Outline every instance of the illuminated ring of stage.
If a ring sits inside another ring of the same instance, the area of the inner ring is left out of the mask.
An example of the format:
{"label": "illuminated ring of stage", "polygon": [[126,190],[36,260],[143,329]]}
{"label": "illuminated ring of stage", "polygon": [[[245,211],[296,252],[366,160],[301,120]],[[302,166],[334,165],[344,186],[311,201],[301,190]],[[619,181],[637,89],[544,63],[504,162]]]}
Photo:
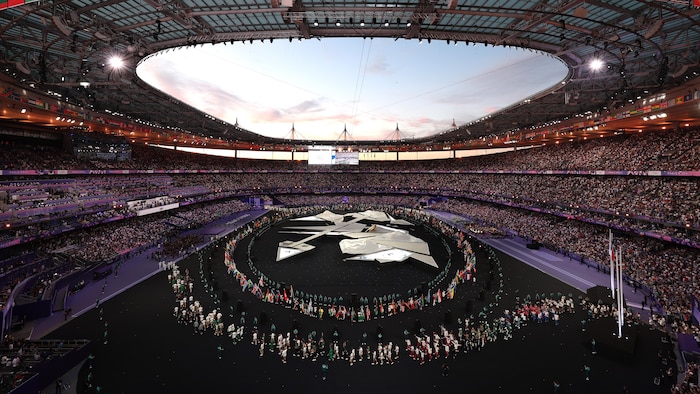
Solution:
{"label": "illuminated ring of stage", "polygon": [[[425,281],[419,281],[409,286],[405,286],[404,291],[396,291],[396,290],[381,292],[377,294],[372,294],[364,292],[358,297],[354,287],[345,293],[345,298],[340,294],[323,294],[318,291],[310,291],[302,285],[289,285],[284,281],[280,279],[276,281],[271,279],[265,274],[264,270],[259,269],[254,262],[259,260],[254,258],[252,251],[256,240],[260,240],[271,228],[277,228],[277,224],[275,227],[267,226],[256,231],[247,247],[248,265],[253,275],[247,279],[249,283],[263,283],[269,289],[277,293],[278,297],[273,299],[268,292],[258,288],[261,294],[257,294],[258,298],[268,302],[283,303],[292,297],[293,290],[296,302],[303,299],[307,306],[310,300],[314,306],[328,310],[331,306],[343,306],[351,308],[369,306],[370,308],[379,304],[387,305],[393,300],[419,299],[423,296],[430,297],[431,293],[434,297],[438,292],[440,298],[445,295],[448,288],[449,279],[453,277],[448,275],[452,267],[452,250],[447,241],[448,237],[426,223],[423,228],[439,239],[444,248],[447,262],[443,267],[435,266],[435,268],[430,268],[432,277],[426,277]],[[358,223],[364,220],[369,211],[363,213],[349,213],[338,216],[355,215],[359,215],[363,217],[359,220],[355,220],[357,217],[346,218],[339,222],[347,230],[347,223]],[[438,222],[438,226],[445,226],[446,224],[420,211],[414,211],[420,214],[422,218]],[[264,264],[286,264],[285,259],[279,260],[279,250],[277,256],[277,262],[271,262],[266,260],[275,260],[274,257],[265,259]],[[407,236],[392,237],[388,237],[395,240],[394,246],[404,241],[408,242]],[[420,261],[425,264],[418,263],[418,265],[430,265],[424,254],[417,259],[413,259],[416,266],[416,261]],[[376,224],[364,223],[363,228],[369,227],[372,231],[376,231]],[[367,259],[347,258],[343,261],[354,260],[366,260],[377,257],[371,253],[365,255],[372,255]],[[361,261],[355,265],[370,264],[379,264],[378,266],[385,267],[385,265],[378,263],[369,263]],[[299,242],[288,241],[280,242],[280,246],[288,245]],[[426,301],[420,300],[428,306],[430,303],[430,298],[425,298]],[[380,310],[379,315],[384,316],[390,312]],[[366,235],[356,235],[355,236],[361,238],[365,238],[370,236]],[[381,240],[381,242],[388,242],[386,235]],[[393,231],[385,228],[381,230],[390,233]],[[285,219],[284,223],[292,222],[292,219]],[[337,222],[333,230],[339,229]],[[375,319],[377,315],[375,308],[373,315]],[[303,231],[303,235],[309,235],[309,232]],[[329,283],[338,287],[339,283]],[[439,270],[436,276],[434,274],[435,270]],[[324,235],[332,232],[324,231]],[[408,247],[416,248],[414,244]],[[269,240],[264,244],[269,245]],[[367,268],[361,267],[366,272]],[[405,208],[397,208],[401,211]],[[377,248],[369,248],[374,251]],[[255,288],[250,292],[256,292]],[[449,242],[456,242],[453,239]],[[395,263],[390,266],[397,266]],[[263,281],[259,281],[262,276]],[[252,285],[254,288],[258,285]],[[438,286],[443,284],[446,286]],[[352,298],[347,296],[352,295]]]}
{"label": "illuminated ring of stage", "polygon": [[[325,272],[329,284],[344,282],[343,290],[351,285],[357,288],[370,286],[381,287],[393,287],[382,285],[390,280],[391,271],[402,270],[413,268],[416,280],[403,288],[387,289],[387,297],[394,295],[395,297],[414,294],[420,290],[423,282],[429,287],[433,287],[444,277],[451,267],[450,247],[444,242],[444,250],[448,263],[443,266],[423,264],[412,256],[423,257],[427,256],[393,248],[385,251],[385,255],[379,256],[379,253],[363,254],[343,258],[336,255],[331,258],[324,252],[333,247],[338,248],[337,242],[332,239],[328,242],[324,242],[306,253],[276,261],[266,239],[279,237],[279,227],[267,227],[258,233],[249,245],[249,262],[256,261],[264,263],[256,265],[252,264],[250,268],[261,273],[267,277],[274,277],[272,270],[278,271],[289,266],[302,267],[312,265],[316,271],[326,265],[332,272]],[[297,291],[306,291],[309,287],[309,279],[314,279],[309,275],[299,277],[292,272],[292,275],[282,273],[277,275],[276,282],[283,282],[279,277],[285,278],[284,282],[293,283]],[[313,299],[327,298],[331,299],[336,298],[349,300],[350,295],[354,290],[340,291],[335,294],[329,291],[327,296],[319,294]],[[364,278],[355,279],[351,284],[348,273],[343,274],[343,267],[349,265],[356,270],[364,271]],[[431,230],[433,236],[443,241],[443,236]],[[261,252],[268,252],[265,257],[255,259],[253,256],[259,256]],[[384,294],[379,295],[371,293],[371,298],[380,296],[386,301]],[[256,240],[263,244],[262,248],[255,248]],[[324,261],[318,263],[319,253]],[[313,274],[318,272],[311,272],[307,268],[306,273]],[[358,288],[358,294],[363,292]],[[437,242],[430,242],[435,246]],[[292,279],[293,275],[298,278]],[[288,224],[289,220],[283,223]]]}

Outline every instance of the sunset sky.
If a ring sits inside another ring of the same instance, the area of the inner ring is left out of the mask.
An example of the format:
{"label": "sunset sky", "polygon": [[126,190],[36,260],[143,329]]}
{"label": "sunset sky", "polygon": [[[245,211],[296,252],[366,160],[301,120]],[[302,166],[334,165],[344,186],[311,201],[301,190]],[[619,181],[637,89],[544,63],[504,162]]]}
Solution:
{"label": "sunset sky", "polygon": [[449,44],[439,41],[397,40],[390,39],[324,38],[289,42],[285,40],[229,44],[208,44],[166,51],[143,61],[137,69],[138,76],[156,88],[215,117],[265,136],[290,139],[293,124],[296,139],[336,141],[341,138],[346,127],[350,141],[394,139],[397,123],[403,139],[418,138],[448,130],[454,121],[459,126],[520,101],[535,93],[561,82],[567,72],[565,65],[557,59],[524,49]]}

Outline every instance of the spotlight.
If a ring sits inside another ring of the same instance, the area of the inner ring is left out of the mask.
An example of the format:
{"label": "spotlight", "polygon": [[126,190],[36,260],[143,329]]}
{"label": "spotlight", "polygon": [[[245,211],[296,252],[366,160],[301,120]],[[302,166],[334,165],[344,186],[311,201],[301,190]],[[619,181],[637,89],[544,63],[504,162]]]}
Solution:
{"label": "spotlight", "polygon": [[592,59],[589,63],[589,67],[590,69],[595,71],[600,70],[603,66],[603,62],[599,59],[595,58],[597,59]]}
{"label": "spotlight", "polygon": [[389,26],[389,21],[387,20],[384,21],[384,26],[387,27]]}
{"label": "spotlight", "polygon": [[341,26],[341,23],[338,19],[335,24],[336,28],[337,27]]}
{"label": "spotlight", "polygon": [[124,59],[119,56],[115,55],[108,59],[108,64],[112,67],[116,69],[122,68],[124,65]]}
{"label": "spotlight", "polygon": [[318,20],[315,20],[313,23],[314,27],[317,27],[319,24]]}
{"label": "spotlight", "polygon": [[360,26],[363,27],[365,26],[365,24],[364,20],[361,20],[360,22]]}

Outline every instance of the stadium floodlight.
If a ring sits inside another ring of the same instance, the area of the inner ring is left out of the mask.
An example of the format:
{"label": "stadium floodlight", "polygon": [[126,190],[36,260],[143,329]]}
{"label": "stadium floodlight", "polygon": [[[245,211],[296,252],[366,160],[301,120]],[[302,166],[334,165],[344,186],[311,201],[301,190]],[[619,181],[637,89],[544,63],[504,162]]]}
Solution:
{"label": "stadium floodlight", "polygon": [[592,59],[589,63],[589,68],[594,71],[597,71],[603,68],[603,64],[602,60],[595,58],[596,59]]}
{"label": "stadium floodlight", "polygon": [[108,64],[113,68],[118,69],[124,67],[125,63],[124,59],[120,56],[116,55],[112,55],[108,60]]}

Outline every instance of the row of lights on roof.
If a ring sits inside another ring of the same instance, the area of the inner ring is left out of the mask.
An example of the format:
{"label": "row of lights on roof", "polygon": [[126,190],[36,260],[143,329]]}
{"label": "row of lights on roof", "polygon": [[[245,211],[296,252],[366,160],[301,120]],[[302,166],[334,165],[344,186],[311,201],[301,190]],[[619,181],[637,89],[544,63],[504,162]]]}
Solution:
{"label": "row of lights on roof", "polygon": [[115,116],[123,117],[125,116],[121,113],[117,111],[113,111],[108,109],[105,109],[104,112]]}
{"label": "row of lights on roof", "polygon": [[651,116],[645,116],[641,119],[644,121],[654,120],[658,119],[662,119],[667,117],[667,114],[662,112],[662,113],[650,115]]}
{"label": "row of lights on roof", "polygon": [[[60,121],[62,121],[73,124],[74,123],[77,121],[74,119],[67,118],[58,116],[55,119],[55,120]],[[81,127],[83,124],[82,120],[79,124]]]}
{"label": "row of lights on roof", "polygon": [[[382,24],[384,27],[388,27],[390,25],[390,21],[386,18]],[[339,27],[343,24],[339,18],[335,22],[335,26]],[[367,25],[364,20],[360,20],[359,24],[361,28]],[[314,28],[319,26],[319,20],[314,20],[313,24]],[[410,20],[405,23],[405,27],[409,27],[413,24]],[[396,18],[396,24],[401,25],[401,18]],[[376,25],[378,20],[374,17],[372,20],[372,24]],[[349,18],[348,22],[351,26],[353,23],[353,18]],[[326,24],[329,24],[328,18],[326,18]]]}

